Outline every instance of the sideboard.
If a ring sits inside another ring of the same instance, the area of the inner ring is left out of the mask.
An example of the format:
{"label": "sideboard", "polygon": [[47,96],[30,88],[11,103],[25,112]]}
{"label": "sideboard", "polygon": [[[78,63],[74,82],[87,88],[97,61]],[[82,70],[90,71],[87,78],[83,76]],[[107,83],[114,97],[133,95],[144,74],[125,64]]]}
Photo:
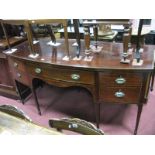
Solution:
{"label": "sideboard", "polygon": [[[99,128],[100,116],[100,104],[107,104],[111,103],[116,104],[134,104],[138,106],[136,122],[134,133],[136,135],[142,110],[144,103],[147,103],[149,91],[151,77],[154,66],[154,50],[155,46],[151,45],[144,45],[144,50],[141,56],[144,62],[142,66],[132,66],[132,63],[124,64],[120,63],[121,55],[123,48],[123,44],[121,43],[99,42],[99,46],[103,46],[101,53],[92,53],[93,58],[92,61],[84,61],[85,54],[84,51],[84,41],[81,41],[81,52],[82,60],[73,60],[74,57],[76,57],[76,47],[71,45],[76,41],[70,38],[69,43],[70,58],[68,61],[62,60],[65,55],[64,46],[64,39],[56,40],[62,44],[57,47],[52,47],[46,44],[51,39],[47,38],[43,38],[36,44],[34,46],[39,55],[37,58],[33,58],[29,57],[30,52],[28,46],[28,42],[26,41],[15,47],[19,50],[11,54],[6,54],[8,58],[13,76],[16,82],[22,83],[30,87],[32,91],[39,114],[41,115],[41,110],[39,105],[39,101],[36,92],[36,84],[37,78],[49,84],[61,87],[79,86],[85,88],[92,94],[94,102],[96,122]],[[133,58],[133,53],[129,58],[132,62]]]}

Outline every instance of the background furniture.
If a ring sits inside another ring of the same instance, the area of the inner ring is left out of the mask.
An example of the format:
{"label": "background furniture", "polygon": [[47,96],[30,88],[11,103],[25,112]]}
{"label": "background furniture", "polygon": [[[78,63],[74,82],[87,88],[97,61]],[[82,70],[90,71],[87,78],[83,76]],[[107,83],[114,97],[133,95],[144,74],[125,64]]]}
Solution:
{"label": "background furniture", "polygon": [[[131,27],[132,23],[128,20],[130,19],[99,19],[95,20],[84,20],[83,23],[83,27],[84,25],[85,29],[89,29],[89,33],[91,33],[91,32],[90,28],[94,26],[101,27],[103,25],[110,25],[111,27],[111,32],[116,32],[110,37],[109,38],[105,36],[105,39],[104,36],[99,36],[98,34],[98,41],[101,37],[101,40],[108,41],[121,41],[122,43],[123,39],[123,33],[128,31],[130,34],[131,36]],[[118,37],[117,35],[118,33]]]}
{"label": "background furniture", "polygon": [[10,72],[9,64],[8,60],[6,56],[3,52],[4,51],[26,40],[26,37],[23,36],[19,33],[24,31],[19,29],[22,29],[20,28],[24,23],[24,21],[15,21],[17,20],[12,21],[0,20],[0,30],[1,34],[0,39],[0,66],[1,70],[0,75],[0,94],[3,95],[10,97],[17,98],[18,98],[18,94],[17,94],[14,81],[12,77],[11,70]]}
{"label": "background furniture", "polygon": [[[150,42],[150,40],[149,42],[147,38],[146,40],[146,37],[149,33],[150,32],[150,28],[149,27],[145,27],[143,26],[141,33],[140,39],[140,43],[142,47],[144,43],[145,45],[145,41],[146,43]],[[132,29],[132,34],[130,35],[132,35],[131,39],[131,43],[136,44],[137,39],[138,35],[138,29]]]}
{"label": "background furniture", "polygon": [[87,135],[104,135],[104,132],[97,128],[91,123],[81,119],[75,118],[63,118],[61,119],[50,119],[49,121],[49,125],[53,128],[55,128],[60,131],[61,130],[67,130],[82,134]]}
{"label": "background furniture", "polygon": [[14,106],[10,105],[9,105],[3,104],[5,105],[0,105],[0,111],[7,113],[16,117],[18,117],[27,121],[30,121],[31,123],[31,119],[21,110]]}
{"label": "background furniture", "polygon": [[[33,32],[32,25],[35,24],[45,24],[47,27],[47,25],[57,23],[58,25],[58,23],[63,25],[64,29],[64,33],[65,45],[65,51],[67,56],[69,56],[69,51],[68,40],[67,25],[67,20],[65,19],[44,19],[40,20],[27,20],[26,22],[27,34],[31,52],[34,56],[38,51],[37,52],[34,46],[34,42],[33,44],[34,39],[35,39],[37,38],[33,35],[36,33]],[[52,43],[53,42],[55,42],[55,39],[52,33],[52,30],[48,30],[51,31],[47,33],[50,35]]]}
{"label": "background furniture", "polygon": [[27,121],[24,120],[19,118],[0,111],[0,136],[1,134],[6,135],[61,135],[63,134],[59,132],[54,130],[55,129],[50,129],[40,126],[37,125],[31,122]]}
{"label": "background furniture", "polygon": [[[110,35],[104,36],[99,37],[99,40],[106,41],[114,41],[118,33],[116,32],[118,31],[114,31],[114,34]],[[76,38],[75,34],[74,27],[67,27],[68,37],[70,39],[75,39]],[[84,28],[83,27],[79,27],[80,38],[83,39],[84,39]],[[57,31],[60,33],[60,38],[64,38],[64,31],[65,30],[61,29]],[[93,33],[93,28],[90,28],[90,31],[92,35]],[[93,39],[93,36],[92,37]]]}
{"label": "background furniture", "polygon": [[154,45],[155,43],[155,31],[153,30],[151,30],[147,35],[146,33],[145,40],[145,44],[150,44]]}

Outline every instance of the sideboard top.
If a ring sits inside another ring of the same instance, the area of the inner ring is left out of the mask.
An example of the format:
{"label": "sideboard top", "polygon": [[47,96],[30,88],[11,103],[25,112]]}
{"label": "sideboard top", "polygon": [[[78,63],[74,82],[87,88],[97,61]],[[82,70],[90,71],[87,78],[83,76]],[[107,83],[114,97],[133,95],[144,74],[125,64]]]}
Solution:
{"label": "sideboard top", "polygon": [[[66,55],[65,50],[65,48],[64,39],[60,39],[56,41],[62,44],[56,48],[54,48],[47,44],[50,40],[50,38],[44,38],[39,40],[39,43],[35,44],[35,49],[38,54],[39,52],[39,56],[36,58],[31,58],[29,57],[30,51],[28,46],[28,42],[26,41],[14,47],[18,49],[17,51],[11,54],[6,54],[12,57],[14,57],[25,60],[51,64],[61,66],[66,66],[96,70],[109,69],[113,69],[142,70],[153,70],[154,66],[154,52],[155,46],[153,45],[144,45],[144,51],[141,56],[144,62],[142,66],[132,66],[132,62],[134,53],[128,58],[132,61],[128,64],[124,64],[120,63],[121,57],[121,55],[123,51],[123,44],[121,43],[103,42],[99,42],[99,46],[103,46],[102,51],[99,53],[93,53],[90,55],[94,57],[93,58],[92,61],[88,62],[89,61],[84,61],[85,54],[84,51],[84,42],[85,41],[81,40],[81,51],[80,55],[82,56],[82,60],[73,60],[74,57],[76,57],[76,49],[77,47],[71,45],[76,42],[75,41],[74,39],[69,39],[69,44],[70,60],[68,61],[62,60],[65,55]],[[93,41],[90,43],[93,44]],[[134,47],[133,50],[134,52]]]}

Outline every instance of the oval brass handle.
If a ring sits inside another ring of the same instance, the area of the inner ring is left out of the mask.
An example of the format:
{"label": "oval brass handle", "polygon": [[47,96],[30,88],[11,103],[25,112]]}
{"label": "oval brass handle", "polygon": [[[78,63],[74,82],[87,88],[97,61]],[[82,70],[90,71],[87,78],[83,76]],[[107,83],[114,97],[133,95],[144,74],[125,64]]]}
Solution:
{"label": "oval brass handle", "polygon": [[17,73],[17,77],[20,78],[21,78],[21,74],[19,73]]}
{"label": "oval brass handle", "polygon": [[18,63],[15,62],[14,65],[14,67],[18,67]]}
{"label": "oval brass handle", "polygon": [[114,81],[118,84],[123,84],[127,81],[122,77],[121,76],[119,77]]}
{"label": "oval brass handle", "polygon": [[79,80],[80,79],[80,75],[76,74],[71,74],[71,78],[74,80]]}
{"label": "oval brass handle", "polygon": [[42,70],[39,68],[35,68],[35,73],[39,74],[39,72],[40,74]]}
{"label": "oval brass handle", "polygon": [[125,96],[125,93],[124,93],[120,91],[116,92],[115,91],[115,96],[119,98],[121,98]]}
{"label": "oval brass handle", "polygon": [[68,128],[78,128],[78,124],[74,123],[70,124],[69,123]]}

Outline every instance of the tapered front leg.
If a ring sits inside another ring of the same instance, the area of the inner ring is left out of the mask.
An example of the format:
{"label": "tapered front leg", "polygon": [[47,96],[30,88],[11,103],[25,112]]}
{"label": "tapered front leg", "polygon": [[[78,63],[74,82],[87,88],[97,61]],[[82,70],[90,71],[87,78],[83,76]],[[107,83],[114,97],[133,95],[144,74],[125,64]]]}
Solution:
{"label": "tapered front leg", "polygon": [[96,124],[97,128],[99,128],[100,120],[100,103],[95,103],[95,110]]}
{"label": "tapered front leg", "polygon": [[23,105],[24,103],[24,98],[23,100],[21,89],[19,84],[18,81],[15,80],[16,87],[21,101],[22,103]]}
{"label": "tapered front leg", "polygon": [[35,104],[36,104],[39,115],[41,115],[41,112],[39,104],[38,99],[36,92],[36,86],[34,81],[33,80],[31,88],[33,97],[34,97]]}
{"label": "tapered front leg", "polygon": [[138,107],[137,117],[136,120],[136,124],[134,132],[134,135],[138,134],[137,133],[138,128],[140,119],[143,106],[143,104],[139,104]]}
{"label": "tapered front leg", "polygon": [[[152,77],[151,77],[151,91],[153,91],[153,86],[154,86],[154,78],[155,78],[155,66],[154,66],[154,69],[152,73]],[[155,64],[154,64],[155,65]]]}

